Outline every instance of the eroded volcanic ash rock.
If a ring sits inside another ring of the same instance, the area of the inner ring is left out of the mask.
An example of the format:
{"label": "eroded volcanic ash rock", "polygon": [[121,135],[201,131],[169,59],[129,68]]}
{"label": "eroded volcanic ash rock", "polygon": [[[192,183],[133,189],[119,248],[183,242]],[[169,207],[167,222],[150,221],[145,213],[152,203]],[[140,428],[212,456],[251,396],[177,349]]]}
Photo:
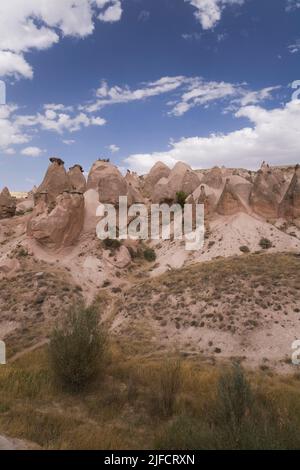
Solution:
{"label": "eroded volcanic ash rock", "polygon": [[86,186],[87,186],[85,177],[84,176],[83,171],[84,171],[81,165],[77,164],[72,167],[69,170],[67,174],[71,185],[73,190],[79,191],[83,193],[86,191]]}
{"label": "eroded volcanic ash rock", "polygon": [[87,190],[94,189],[98,191],[99,197],[99,201],[102,203],[109,203],[117,205],[119,201],[119,196],[126,196],[128,191],[127,182],[118,169],[118,168],[111,164],[111,163],[100,160],[94,163],[89,173],[87,184]]}
{"label": "eroded volcanic ash rock", "polygon": [[295,166],[295,171],[287,191],[283,199],[280,204],[279,209],[279,216],[285,218],[289,220],[300,219],[300,165]]}
{"label": "eroded volcanic ash rock", "polygon": [[157,162],[151,169],[149,173],[145,176],[143,188],[145,195],[150,197],[156,184],[163,178],[168,178],[170,174],[171,170],[168,166],[161,162]]}
{"label": "eroded volcanic ash rock", "polygon": [[246,209],[242,202],[242,201],[231,183],[229,178],[227,178],[226,183],[220,198],[217,205],[216,210],[220,215],[233,215],[239,212],[246,212]]}
{"label": "eroded volcanic ash rock", "polygon": [[34,194],[35,205],[39,202],[41,198],[49,204],[55,203],[57,196],[61,194],[65,191],[71,191],[72,189],[71,183],[64,166],[64,162],[60,159],[55,157],[50,158],[51,163],[47,170],[46,174],[43,181]]}
{"label": "eroded volcanic ash rock", "polygon": [[0,219],[2,219],[9,218],[14,216],[16,211],[16,202],[15,198],[12,197],[7,187],[5,187],[0,194]]}
{"label": "eroded volcanic ash rock", "polygon": [[203,179],[202,177],[201,183],[211,187],[215,189],[219,189],[222,188],[223,184],[223,176],[222,171],[219,167],[215,167],[211,169],[211,170],[204,174]]}
{"label": "eroded volcanic ash rock", "polygon": [[72,191],[58,195],[55,201],[55,208],[49,211],[46,203],[40,202],[36,208],[33,215],[28,224],[27,231],[28,236],[33,238],[41,245],[48,248],[55,249],[72,246],[78,238],[82,230],[84,221],[84,198],[83,193]]}
{"label": "eroded volcanic ash rock", "polygon": [[182,162],[177,162],[167,178],[163,178],[158,181],[154,188],[153,192],[152,199],[154,203],[168,202],[172,202],[176,200],[176,192],[184,191],[188,195],[190,194],[199,186],[200,182],[199,176],[189,166]]}
{"label": "eroded volcanic ash rock", "polygon": [[282,191],[283,181],[281,173],[274,171],[264,162],[255,179],[250,196],[250,206],[255,213],[266,218],[274,219],[278,217],[279,206],[282,196]]}

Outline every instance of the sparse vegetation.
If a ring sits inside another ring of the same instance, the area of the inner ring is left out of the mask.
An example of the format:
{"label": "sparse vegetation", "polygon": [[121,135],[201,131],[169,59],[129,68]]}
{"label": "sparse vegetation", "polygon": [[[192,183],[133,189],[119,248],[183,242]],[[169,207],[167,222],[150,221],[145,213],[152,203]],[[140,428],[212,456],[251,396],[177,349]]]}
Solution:
{"label": "sparse vegetation", "polygon": [[156,259],[156,254],[154,250],[155,249],[150,248],[146,248],[144,251],[144,258],[149,262],[154,262]]}
{"label": "sparse vegetation", "polygon": [[176,193],[176,203],[181,204],[179,205],[183,208],[185,204],[186,200],[188,196],[184,191],[180,191]]}
{"label": "sparse vegetation", "polygon": [[[82,389],[78,394],[67,394],[53,382],[46,347],[26,354],[16,362],[0,369],[0,433],[34,442],[46,449],[178,449],[299,449],[300,404],[299,377],[287,376],[283,377],[261,371],[249,372],[223,365],[213,367],[200,360],[182,359],[179,366],[177,359],[166,361],[160,356],[155,359],[139,355],[132,355],[129,342],[120,344],[110,343],[109,353],[104,362],[103,372],[88,390]],[[167,413],[163,413],[160,405],[153,410],[154,401],[161,384],[166,399],[160,403],[173,403],[166,406]],[[159,379],[164,377],[167,369],[167,384]]]}
{"label": "sparse vegetation", "polygon": [[260,242],[259,243],[260,247],[265,250],[270,249],[272,247],[272,243],[269,239],[265,238],[261,238]]}
{"label": "sparse vegetation", "polygon": [[107,238],[103,240],[103,245],[104,243],[105,248],[112,250],[116,250],[120,248],[121,245],[121,241],[117,239],[113,239]]}
{"label": "sparse vegetation", "polygon": [[240,365],[237,363],[233,365],[232,369],[222,374],[218,382],[217,391],[217,396],[215,409],[215,413],[217,421],[228,428],[228,432],[232,434],[234,439],[238,439],[242,424],[245,418],[251,414],[254,401],[253,393],[250,384],[247,379],[243,370]]}
{"label": "sparse vegetation", "polygon": [[248,246],[244,245],[239,248],[242,253],[250,253],[250,250]]}
{"label": "sparse vegetation", "polygon": [[182,385],[181,364],[179,359],[167,359],[163,361],[156,378],[153,382],[151,388],[151,392],[153,400],[153,404],[152,409],[158,416],[167,417],[171,416],[174,412],[179,391]]}
{"label": "sparse vegetation", "polygon": [[104,334],[99,326],[99,319],[97,311],[92,308],[72,308],[58,326],[55,327],[52,333],[50,343],[50,359],[54,375],[67,389],[74,391],[78,391],[90,384],[91,380],[95,378],[99,370],[105,349],[106,343],[106,339]]}

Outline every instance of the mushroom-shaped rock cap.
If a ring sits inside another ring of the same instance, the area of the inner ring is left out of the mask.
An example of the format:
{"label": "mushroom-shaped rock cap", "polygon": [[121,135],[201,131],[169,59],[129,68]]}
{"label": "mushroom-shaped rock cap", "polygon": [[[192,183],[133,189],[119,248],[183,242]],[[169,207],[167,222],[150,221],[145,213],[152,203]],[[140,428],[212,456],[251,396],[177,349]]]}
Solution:
{"label": "mushroom-shaped rock cap", "polygon": [[83,174],[83,169],[81,165],[77,164],[72,167],[69,170],[67,174],[70,182],[71,186],[72,189],[83,193],[84,192],[86,191],[86,180],[84,175]]}
{"label": "mushroom-shaped rock cap", "polygon": [[48,202],[51,203],[55,202],[57,196],[67,190],[71,190],[72,188],[69,178],[65,169],[63,161],[60,159],[54,157],[50,159],[51,163],[48,168],[43,181],[37,190],[34,196],[36,202],[38,199],[38,194],[47,191],[48,195]]}
{"label": "mushroom-shaped rock cap", "polygon": [[68,169],[70,170],[79,169],[80,171],[80,172],[84,173],[84,171],[83,167],[79,164],[76,164],[74,165]]}
{"label": "mushroom-shaped rock cap", "polygon": [[51,163],[57,163],[59,165],[64,165],[64,161],[61,159],[57,157],[50,157],[49,159]]}

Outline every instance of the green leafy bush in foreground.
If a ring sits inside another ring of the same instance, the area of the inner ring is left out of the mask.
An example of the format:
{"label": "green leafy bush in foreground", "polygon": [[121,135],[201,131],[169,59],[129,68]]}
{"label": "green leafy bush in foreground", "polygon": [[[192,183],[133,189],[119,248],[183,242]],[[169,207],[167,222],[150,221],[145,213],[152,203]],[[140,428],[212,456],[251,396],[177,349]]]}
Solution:
{"label": "green leafy bush in foreground", "polygon": [[79,307],[70,310],[60,324],[54,328],[50,341],[50,357],[52,369],[55,377],[68,389],[75,391],[82,389],[92,381],[98,373],[106,346],[106,340],[105,335],[99,325],[98,313],[95,309]]}

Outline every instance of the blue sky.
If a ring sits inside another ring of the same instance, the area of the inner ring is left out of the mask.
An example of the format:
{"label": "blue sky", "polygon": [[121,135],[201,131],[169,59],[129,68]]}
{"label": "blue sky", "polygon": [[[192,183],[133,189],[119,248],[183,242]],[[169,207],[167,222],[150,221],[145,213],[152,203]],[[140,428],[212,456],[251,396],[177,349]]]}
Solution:
{"label": "blue sky", "polygon": [[159,159],[171,165],[180,159],[197,168],[219,165],[256,168],[264,158],[275,164],[298,163],[300,144],[300,101],[292,99],[292,82],[300,78],[300,1],[282,0],[53,0],[48,7],[38,0],[2,0],[0,8],[0,79],[5,81],[7,89],[7,106],[0,106],[0,188],[6,185],[15,190],[26,190],[39,183],[48,165],[48,158],[54,155],[61,156],[67,167],[80,162],[87,172],[93,161],[102,156],[108,157],[123,169],[128,167],[143,173]]}

